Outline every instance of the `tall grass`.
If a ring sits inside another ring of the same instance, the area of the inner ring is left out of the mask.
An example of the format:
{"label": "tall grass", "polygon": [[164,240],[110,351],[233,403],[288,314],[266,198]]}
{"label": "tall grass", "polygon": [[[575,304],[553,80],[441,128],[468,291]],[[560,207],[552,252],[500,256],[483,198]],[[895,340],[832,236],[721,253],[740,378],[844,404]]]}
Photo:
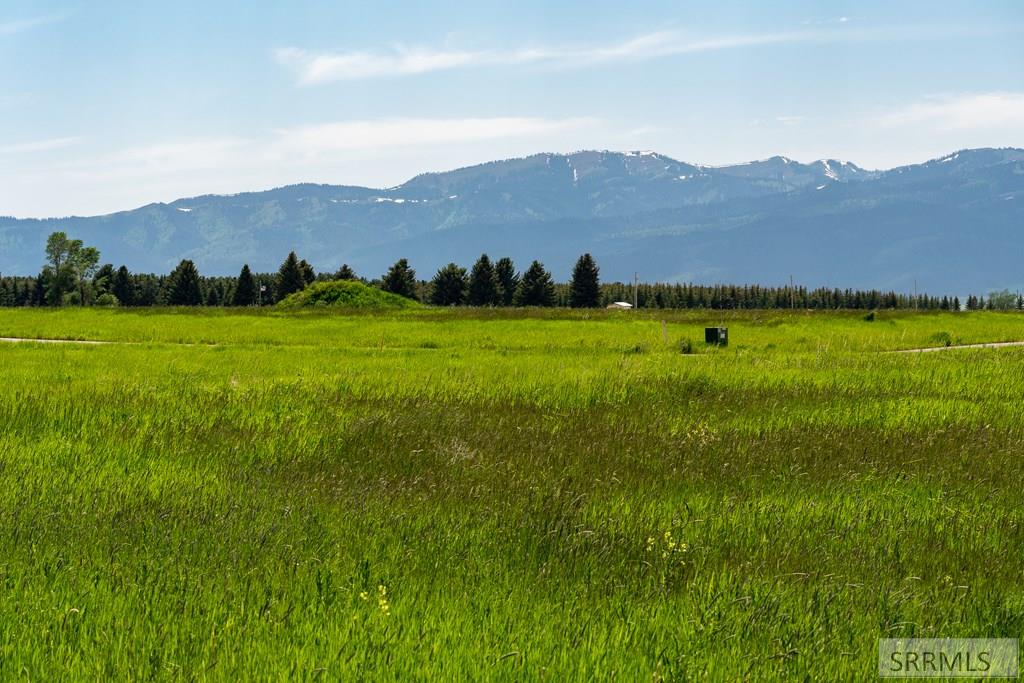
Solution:
{"label": "tall grass", "polygon": [[1024,317],[995,314],[880,314],[873,324],[845,314],[735,313],[726,317],[733,346],[683,356],[677,343],[724,316],[551,312],[427,311],[374,316],[251,312],[1,311],[0,336],[87,338],[134,342],[107,346],[0,344],[0,679],[309,679],[400,678],[589,680],[594,678],[863,679],[874,676],[879,636],[1019,636],[1024,624],[1024,537],[1021,506],[1024,350],[1008,349],[889,356],[876,351],[922,345],[942,330],[964,342],[1024,339]]}

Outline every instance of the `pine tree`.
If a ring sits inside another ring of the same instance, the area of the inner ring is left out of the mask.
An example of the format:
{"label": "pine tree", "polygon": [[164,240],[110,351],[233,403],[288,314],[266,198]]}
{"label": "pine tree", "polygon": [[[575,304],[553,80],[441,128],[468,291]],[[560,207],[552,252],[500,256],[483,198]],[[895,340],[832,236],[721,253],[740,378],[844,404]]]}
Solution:
{"label": "pine tree", "polygon": [[495,269],[486,253],[482,255],[473,266],[469,280],[467,303],[473,306],[493,306],[500,304],[500,294]]}
{"label": "pine tree", "polygon": [[495,272],[499,293],[499,298],[501,305],[508,306],[512,306],[519,281],[519,277],[516,271],[512,260],[507,257],[503,257],[496,262],[495,267]]}
{"label": "pine tree", "polygon": [[303,278],[304,283],[307,286],[313,283],[317,277],[312,266],[304,259],[299,262],[298,266]]}
{"label": "pine tree", "polygon": [[[569,305],[574,308],[592,308],[600,305],[599,269],[589,253],[585,253],[578,260],[573,270],[570,285]],[[656,300],[660,297],[660,292],[657,293]]]}
{"label": "pine tree", "polygon": [[188,259],[181,261],[169,277],[167,299],[168,305],[177,306],[196,306],[202,303],[199,274],[193,262]]}
{"label": "pine tree", "polygon": [[141,276],[135,276],[135,304],[138,306],[153,306],[163,302],[161,300],[161,294],[162,286],[159,278],[152,275],[143,275]]}
{"label": "pine tree", "polygon": [[131,306],[135,304],[135,289],[128,270],[126,266],[122,265],[115,273],[111,287],[111,291],[118,300],[122,306]]}
{"label": "pine tree", "polygon": [[257,286],[248,264],[244,264],[237,279],[232,301],[233,306],[250,306],[255,305],[257,298]]}
{"label": "pine tree", "polygon": [[303,290],[306,286],[305,276],[294,251],[288,253],[288,255],[285,260],[280,266],[275,287],[278,299],[282,299],[291,294]]}
{"label": "pine tree", "polygon": [[435,305],[442,306],[460,305],[464,302],[467,284],[466,269],[449,262],[449,264],[438,270],[431,283],[431,289],[430,302]]}
{"label": "pine tree", "polygon": [[36,278],[32,297],[33,305],[38,306],[43,306],[46,302],[46,288],[44,276],[44,273],[40,273]]}
{"label": "pine tree", "polygon": [[396,262],[388,271],[382,279],[381,289],[394,293],[407,298],[416,299],[416,286],[415,271],[409,267],[407,259],[403,258]]}
{"label": "pine tree", "polygon": [[533,306],[548,307],[553,306],[555,301],[554,284],[550,274],[539,261],[535,260],[523,275],[517,288],[514,303],[518,306]]}
{"label": "pine tree", "polygon": [[358,279],[352,268],[347,264],[343,264],[334,276],[334,280],[354,280]]}

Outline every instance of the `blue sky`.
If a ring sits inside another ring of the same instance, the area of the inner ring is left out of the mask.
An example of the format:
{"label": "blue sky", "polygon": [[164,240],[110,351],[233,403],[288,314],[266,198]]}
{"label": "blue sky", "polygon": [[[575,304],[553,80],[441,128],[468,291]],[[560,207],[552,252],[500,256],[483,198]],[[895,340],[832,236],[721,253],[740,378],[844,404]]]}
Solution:
{"label": "blue sky", "polygon": [[391,187],[418,173],[542,151],[652,149],[689,162],[724,164],[781,154],[804,161],[833,156],[875,169],[916,162],[969,146],[1024,146],[1024,2],[875,2],[634,2],[516,0],[508,2],[325,2],[101,0],[76,2],[5,0],[0,6],[0,215],[35,216],[91,215],[204,193],[228,193],[306,181]]}

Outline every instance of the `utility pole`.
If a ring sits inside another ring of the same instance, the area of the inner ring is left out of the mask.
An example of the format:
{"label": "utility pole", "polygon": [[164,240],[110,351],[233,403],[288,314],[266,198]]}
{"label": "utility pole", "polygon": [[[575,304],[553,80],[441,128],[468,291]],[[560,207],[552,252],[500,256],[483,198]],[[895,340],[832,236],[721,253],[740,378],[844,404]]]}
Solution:
{"label": "utility pole", "polygon": [[636,271],[634,274],[634,295],[633,307],[635,310],[638,306],[638,275]]}
{"label": "utility pole", "polygon": [[793,277],[794,276],[790,275],[790,289],[791,309],[795,309],[795,293]]}
{"label": "utility pole", "polygon": [[914,306],[915,312],[918,308],[918,295],[917,280],[915,276],[914,281]]}

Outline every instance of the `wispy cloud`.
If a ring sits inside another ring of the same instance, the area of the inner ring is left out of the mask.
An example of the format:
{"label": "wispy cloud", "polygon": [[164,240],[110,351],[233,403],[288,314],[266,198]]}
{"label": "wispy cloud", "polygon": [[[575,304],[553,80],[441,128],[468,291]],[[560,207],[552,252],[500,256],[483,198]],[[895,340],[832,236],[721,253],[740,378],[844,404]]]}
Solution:
{"label": "wispy cloud", "polygon": [[33,153],[50,151],[65,148],[76,144],[80,142],[82,138],[76,137],[63,137],[57,138],[4,145],[0,145],[0,154],[14,154]]}
{"label": "wispy cloud", "polygon": [[594,125],[598,121],[590,118],[565,118],[561,119],[518,117],[497,117],[493,118],[450,118],[442,119],[404,118],[346,121],[289,128],[276,131],[276,139],[269,148],[273,154],[311,157],[347,151],[418,147],[443,144],[466,143],[514,138],[550,137],[564,132]]}
{"label": "wispy cloud", "polygon": [[[430,167],[439,170],[542,150],[580,148],[591,135],[602,140],[606,123],[594,118],[495,117],[491,118],[410,118],[347,120],[266,130],[245,136],[217,136],[160,139],[119,148],[97,144],[71,149],[61,154],[26,154],[75,145],[77,138],[61,138],[0,146],[0,159],[8,153],[26,153],[17,164],[0,164],[0,200],[6,212],[33,215],[112,211],[150,201],[215,192],[232,192],[304,181],[356,183],[390,186]],[[58,197],[32,198],[32,192],[43,183],[67,189]],[[42,202],[44,209],[30,208],[33,202]]]}
{"label": "wispy cloud", "polygon": [[276,50],[275,56],[278,62],[294,71],[303,86],[337,81],[413,75],[469,67],[544,64],[559,66],[576,66],[619,61],[636,61],[675,55],[822,39],[820,34],[809,32],[736,35],[699,39],[688,38],[676,32],[663,31],[651,33],[613,44],[582,47],[531,47],[512,50],[476,50],[437,49],[397,45],[388,51],[316,52],[293,47]]}
{"label": "wispy cloud", "polygon": [[841,16],[840,17],[828,19],[821,19],[813,20],[809,19],[802,22],[804,26],[812,25],[847,24],[850,20],[848,16]]}
{"label": "wispy cloud", "polygon": [[935,95],[883,114],[875,122],[884,127],[923,126],[945,131],[958,131],[1012,126],[1024,131],[1024,92],[1008,92],[999,91],[984,93],[968,93]]}
{"label": "wispy cloud", "polygon": [[[171,175],[210,170],[232,172],[254,166],[302,168],[312,165],[385,154],[401,156],[437,146],[464,147],[480,143],[513,140],[534,144],[555,144],[564,134],[584,132],[600,125],[601,120],[590,118],[495,117],[491,118],[401,118],[342,121],[277,129],[249,137],[228,136],[170,140],[112,150],[97,156],[77,155],[54,164],[46,162],[35,167],[44,173],[59,173],[78,179],[109,180]],[[0,153],[16,153],[51,150],[76,144],[79,138],[61,138],[0,147]]]}
{"label": "wispy cloud", "polygon": [[804,122],[806,117],[799,115],[786,115],[784,116],[778,116],[774,119],[779,123],[786,126],[795,126]]}
{"label": "wispy cloud", "polygon": [[46,25],[60,22],[68,18],[69,14],[66,12],[60,12],[21,19],[4,21],[0,21],[0,36],[13,35],[35,28]]}
{"label": "wispy cloud", "polygon": [[408,76],[465,68],[494,66],[545,65],[556,67],[576,67],[615,62],[640,61],[686,54],[720,51],[762,46],[819,43],[898,41],[937,39],[958,36],[982,36],[1008,31],[1009,27],[940,26],[923,24],[911,26],[885,26],[856,28],[847,16],[832,19],[805,22],[799,30],[700,37],[681,31],[656,31],[618,42],[577,46],[538,46],[513,49],[469,49],[425,47],[396,44],[387,49],[347,51],[321,51],[292,47],[277,49],[274,54],[278,63],[293,71],[301,85],[313,85],[339,81]]}

